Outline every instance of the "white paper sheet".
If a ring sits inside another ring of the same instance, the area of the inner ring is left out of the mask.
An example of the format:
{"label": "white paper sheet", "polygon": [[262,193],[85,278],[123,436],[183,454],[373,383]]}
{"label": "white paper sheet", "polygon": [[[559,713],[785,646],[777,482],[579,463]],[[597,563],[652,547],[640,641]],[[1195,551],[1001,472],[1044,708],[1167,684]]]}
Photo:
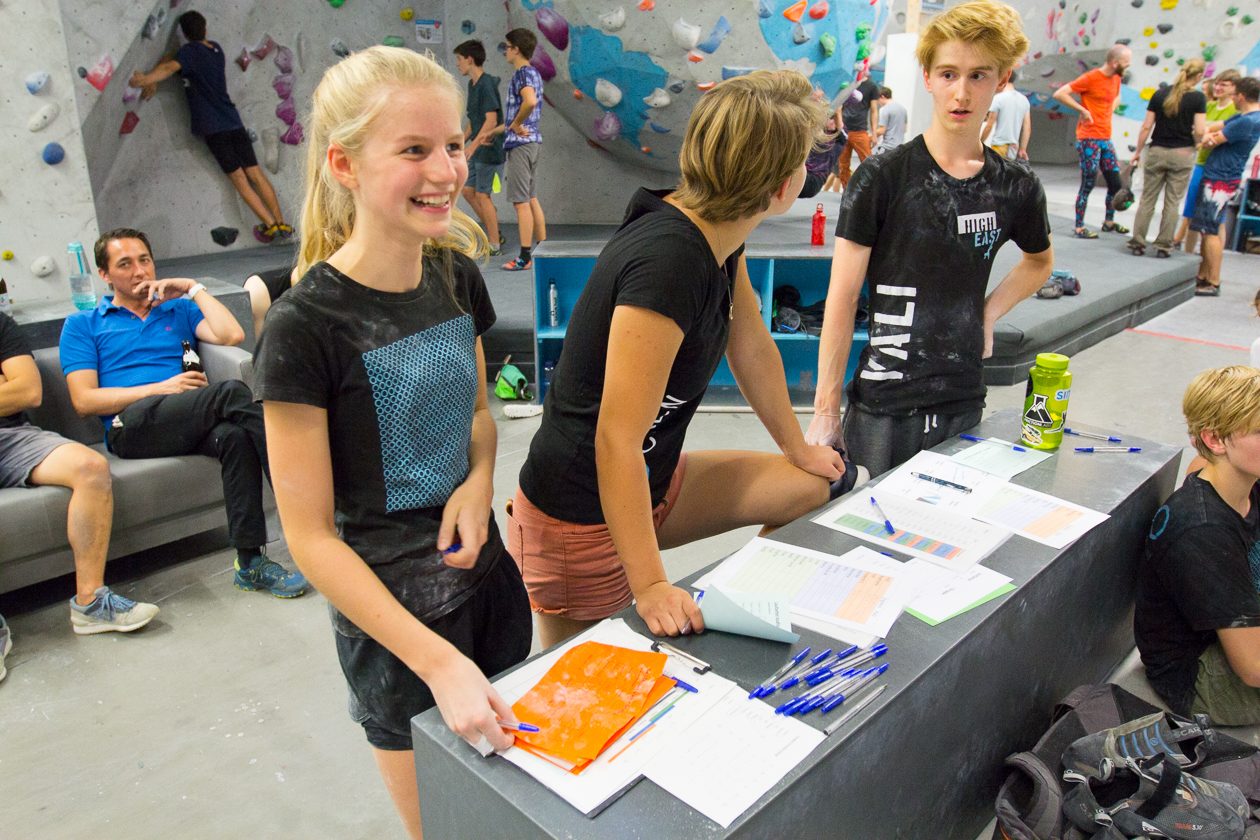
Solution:
{"label": "white paper sheet", "polygon": [[[735,683],[712,672],[700,675],[672,656],[665,670],[667,675],[676,676],[700,690],[697,694],[688,694],[648,732],[622,754],[618,753],[638,727],[630,730],[579,775],[575,775],[525,750],[514,747],[500,754],[585,814],[590,814],[628,788],[643,775],[644,770],[661,748],[675,741],[728,692],[740,693]],[[539,681],[565,651],[585,641],[594,641],[639,650],[650,650],[651,640],[629,629],[623,620],[614,619],[601,622],[554,650],[495,682],[494,686],[508,703],[514,703]]]}
{"label": "white paper sheet", "polygon": [[[964,465],[949,457],[931,451],[921,451],[881,480],[877,486],[881,493],[896,495],[970,516],[990,496],[1006,483],[1004,479],[976,468]],[[931,478],[939,479],[949,484],[935,483]]]}
{"label": "white paper sheet", "polygon": [[737,690],[723,696],[714,708],[683,734],[660,751],[644,774],[657,785],[726,828],[765,794],[826,738],[822,732],[794,718],[775,715],[771,707],[759,701],[750,701]]}
{"label": "white paper sheet", "polygon": [[896,586],[906,567],[902,562],[862,547],[837,556],[757,537],[695,583],[697,587],[718,586],[725,590],[787,599],[795,622],[798,617],[824,621],[861,634],[884,637],[913,592]]}
{"label": "white paper sheet", "polygon": [[1011,442],[998,439],[990,439],[984,442],[978,443],[950,456],[954,460],[965,465],[1008,479],[1050,457],[1052,453],[1027,448],[1023,451],[1014,450]]}
{"label": "white paper sheet", "polygon": [[1101,513],[1049,495],[1016,485],[1007,484],[983,503],[974,514],[979,519],[1014,531],[1027,538],[1055,548],[1063,548],[1097,525],[1109,518],[1108,514]]}
{"label": "white paper sheet", "polygon": [[701,607],[706,629],[789,643],[799,640],[799,634],[792,631],[789,605],[784,598],[739,592],[727,592],[712,584],[697,600]]}
{"label": "white paper sheet", "polygon": [[[965,515],[885,492],[878,485],[871,490],[844,497],[814,518],[814,522],[855,536],[884,548],[917,556],[953,571],[961,571],[980,561],[1010,536],[1008,530],[973,520]],[[885,528],[885,516],[895,530],[890,535]],[[870,502],[872,496],[877,500],[882,516]]]}
{"label": "white paper sheet", "polygon": [[1011,583],[1012,578],[977,564],[964,572],[941,580],[921,590],[920,594],[909,603],[907,610],[917,613],[930,623],[939,623],[958,614],[985,598],[1000,590],[1006,590]]}

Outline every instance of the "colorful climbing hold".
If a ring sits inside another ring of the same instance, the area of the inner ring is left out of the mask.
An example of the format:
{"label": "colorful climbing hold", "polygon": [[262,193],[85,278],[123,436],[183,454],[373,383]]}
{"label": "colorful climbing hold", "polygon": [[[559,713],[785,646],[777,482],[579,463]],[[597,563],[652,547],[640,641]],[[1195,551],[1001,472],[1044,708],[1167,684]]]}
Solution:
{"label": "colorful climbing hold", "polygon": [[274,91],[281,100],[291,98],[294,80],[294,75],[290,73],[277,75],[273,80],[272,85]]}
{"label": "colorful climbing hold", "polygon": [[1151,37],[1155,33],[1155,29],[1152,27],[1147,27],[1143,29],[1143,37]]}
{"label": "colorful climbing hold", "polygon": [[1240,19],[1243,25],[1249,25],[1254,22],[1255,18],[1249,14],[1244,16]]}
{"label": "colorful climbing hold", "polygon": [[668,92],[661,88],[656,88],[648,96],[643,98],[643,102],[650,108],[664,108],[671,104],[671,98]]}
{"label": "colorful climbing hold", "polygon": [[610,141],[616,138],[620,134],[622,127],[622,123],[615,113],[607,111],[593,122],[593,133],[599,140],[606,141]]}
{"label": "colorful climbing hold", "polygon": [[646,155],[650,155],[652,150],[651,147],[645,145],[640,147],[641,152]]}
{"label": "colorful climbing hold", "polygon": [[341,58],[348,57],[352,52],[341,38],[336,38],[330,41],[329,46],[330,50],[336,55]]}
{"label": "colorful climbing hold", "polygon": [[1151,87],[1145,87],[1140,90],[1139,95],[1142,100],[1149,101],[1157,90],[1157,88]]}
{"label": "colorful climbing hold", "polygon": [[1172,58],[1176,52],[1171,48],[1166,50],[1162,53],[1164,58]]}
{"label": "colorful climbing hold", "polygon": [[1157,25],[1158,31],[1162,34],[1167,34],[1173,30],[1173,24],[1164,22]]}
{"label": "colorful climbing hold", "polygon": [[401,20],[406,21],[410,21],[414,18],[415,12],[411,7],[406,7],[401,9],[399,15]]}
{"label": "colorful climbing hold", "polygon": [[766,19],[772,16],[773,10],[769,0],[759,0],[758,5],[758,16],[762,19]]}
{"label": "colorful climbing hold", "polygon": [[1239,7],[1230,5],[1226,10],[1226,15],[1231,17],[1237,15],[1239,11]]}
{"label": "colorful climbing hold", "polygon": [[269,34],[265,34],[263,38],[257,46],[251,49],[252,55],[258,59],[262,59],[266,57],[276,48],[277,44]]}
{"label": "colorful climbing hold", "polygon": [[476,25],[472,20],[464,19],[461,23],[460,27],[463,34],[470,35],[476,31]]}
{"label": "colorful climbing hold", "polygon": [[799,23],[806,10],[808,4],[808,0],[799,0],[783,11],[783,17],[794,23]]}
{"label": "colorful climbing hold", "polygon": [[705,57],[696,52],[692,51],[688,53],[688,61],[692,63],[699,63],[703,61]]}
{"label": "colorful climbing hold", "polygon": [[712,81],[705,82],[700,82],[696,83],[696,88],[702,92],[706,92],[712,89],[716,86],[716,82]]}
{"label": "colorful climbing hold", "polygon": [[538,29],[557,50],[565,50],[569,44],[569,25],[566,19],[552,8],[545,6],[538,9],[535,13],[535,20]]}
{"label": "colorful climbing hold", "polygon": [[686,88],[686,81],[679,79],[673,79],[668,82],[666,87],[668,91],[674,94],[681,94]]}
{"label": "colorful climbing hold", "polygon": [[292,72],[294,68],[294,54],[288,47],[280,46],[276,51],[273,62],[280,73],[287,74]]}
{"label": "colorful climbing hold", "polygon": [[50,256],[42,255],[34,260],[31,264],[30,269],[31,273],[38,277],[45,277],[51,275],[56,269],[56,263]]}
{"label": "colorful climbing hold", "polygon": [[625,11],[622,6],[617,6],[611,11],[602,15],[599,17],[601,28],[611,32],[620,30],[624,26],[626,18]]}
{"label": "colorful climbing hold", "polygon": [[553,60],[547,51],[542,45],[538,45],[532,58],[530,63],[539,73],[544,82],[550,81],[555,78],[557,74],[557,70]]}
{"label": "colorful climbing hold", "polygon": [[295,125],[297,119],[297,114],[296,107],[292,99],[285,99],[278,104],[275,111],[276,117],[289,126]]}
{"label": "colorful climbing hold", "polygon": [[653,11],[655,8],[655,4],[654,0],[640,0],[637,7],[641,11]]}
{"label": "colorful climbing hold", "polygon": [[1212,61],[1215,59],[1217,52],[1217,47],[1213,45],[1209,45],[1202,50],[1202,56],[1205,61]]}
{"label": "colorful climbing hold", "polygon": [[575,88],[572,92],[572,95],[575,100],[580,101],[584,100],[585,96],[581,90]]}
{"label": "colorful climbing hold", "polygon": [[663,126],[653,121],[649,121],[649,128],[656,133],[665,134],[670,133],[671,129],[665,126]]}
{"label": "colorful climbing hold", "polygon": [[710,32],[708,36],[697,44],[697,48],[707,53],[711,54],[715,52],[723,41],[731,31],[731,25],[725,16],[719,16],[719,18]]}
{"label": "colorful climbing hold", "polygon": [[723,66],[721,70],[722,79],[724,80],[750,74],[758,68],[752,67],[735,67]]}
{"label": "colorful climbing hold", "polygon": [[81,78],[87,78],[88,72],[86,68],[82,66],[77,66],[76,71],[77,75]]}
{"label": "colorful climbing hold", "polygon": [[[869,57],[871,48],[870,47],[869,42],[859,45],[855,58],[859,61],[863,61]],[[832,53],[824,51],[826,55],[830,55]]]}
{"label": "colorful climbing hold", "polygon": [[65,150],[61,145],[55,142],[50,142],[42,149],[41,156],[44,162],[49,165],[56,165],[63,161],[65,157]]}
{"label": "colorful climbing hold", "polygon": [[28,93],[34,95],[40,92],[47,84],[50,77],[48,73],[43,71],[35,71],[26,76],[24,83]]}
{"label": "colorful climbing hold", "polygon": [[101,56],[97,63],[86,73],[85,77],[89,84],[102,93],[108,85],[115,70],[111,55],[106,54]]}
{"label": "colorful climbing hold", "polygon": [[304,133],[303,128],[300,122],[295,121],[283,135],[280,136],[280,141],[288,145],[298,145],[304,140]]}
{"label": "colorful climbing hold", "polygon": [[1166,10],[1171,10],[1176,8],[1178,4],[1178,0],[1161,0],[1161,9]]}
{"label": "colorful climbing hold", "polygon": [[808,13],[810,18],[816,20],[820,20],[826,16],[829,12],[829,5],[827,0],[819,0],[815,5],[810,8]]}
{"label": "colorful climbing hold", "polygon": [[1147,55],[1145,58],[1145,64],[1148,66],[1154,66],[1158,64],[1159,60],[1158,56],[1154,55]]}
{"label": "colorful climbing hold", "polygon": [[134,130],[139,121],[138,115],[133,111],[127,111],[124,117],[119,130],[119,135],[128,135]]}
{"label": "colorful climbing hold", "polygon": [[247,48],[242,48],[235,61],[242,71],[242,72],[246,71],[248,67],[252,62],[252,57]]}
{"label": "colorful climbing hold", "polygon": [[609,109],[616,107],[620,102],[622,98],[622,92],[618,86],[608,80],[601,78],[597,78],[595,85],[595,96],[602,106]]}
{"label": "colorful climbing hold", "polygon": [[695,48],[699,41],[701,34],[701,28],[697,25],[687,23],[683,18],[679,18],[673,25],[671,30],[673,39],[680,49],[689,51]]}
{"label": "colorful climbing hold", "polygon": [[11,261],[15,258],[15,253],[11,250],[5,250],[2,252],[0,252],[0,260]]}
{"label": "colorful climbing hold", "polygon": [[60,106],[55,102],[48,102],[32,115],[28,120],[27,127],[29,131],[34,132],[40,131],[49,125],[56,119],[60,112]]}
{"label": "colorful climbing hold", "polygon": [[239,233],[238,229],[230,227],[215,227],[210,232],[213,241],[224,248],[234,243]]}
{"label": "colorful climbing hold", "polygon": [[346,0],[328,0],[329,4],[332,8],[339,8],[343,6]]}
{"label": "colorful climbing hold", "polygon": [[1137,8],[1141,8],[1143,4],[1144,0],[1131,0],[1132,7]]}
{"label": "colorful climbing hold", "polygon": [[382,45],[392,47],[402,47],[405,45],[405,41],[401,36],[393,35],[387,35],[382,40]]}
{"label": "colorful climbing hold", "polygon": [[798,45],[803,44],[809,41],[811,36],[802,23],[798,22],[793,25],[792,36],[793,43]]}
{"label": "colorful climbing hold", "polygon": [[1153,50],[1158,49],[1159,45],[1158,42],[1153,41],[1149,43],[1149,48]]}

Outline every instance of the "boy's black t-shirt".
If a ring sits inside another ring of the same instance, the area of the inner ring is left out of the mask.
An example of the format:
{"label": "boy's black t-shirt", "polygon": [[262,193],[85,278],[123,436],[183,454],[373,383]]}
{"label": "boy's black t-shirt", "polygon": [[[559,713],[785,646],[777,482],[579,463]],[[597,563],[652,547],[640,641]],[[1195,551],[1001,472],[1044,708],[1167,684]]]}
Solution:
{"label": "boy's black t-shirt", "polygon": [[1150,144],[1154,146],[1169,148],[1179,148],[1192,147],[1196,145],[1193,133],[1194,118],[1196,114],[1204,114],[1206,110],[1206,97],[1201,91],[1195,90],[1186,91],[1181,98],[1176,116],[1169,118],[1164,111],[1164,103],[1171,88],[1161,88],[1150,98],[1147,110],[1155,115]]}
{"label": "boy's black t-shirt", "polygon": [[1044,190],[1035,175],[1021,163],[1007,161],[986,147],[980,173],[963,181],[948,175],[932,158],[921,135],[887,152],[869,158],[857,169],[843,197],[835,235],[872,248],[866,279],[870,308],[870,340],[850,387],[850,397],[869,413],[895,416],[972,411],[984,406],[983,368],[983,306],[995,254],[1008,239],[1026,253],[1039,253],[1051,246]]}
{"label": "boy's black t-shirt", "polygon": [[272,304],[276,302],[281,296],[291,289],[293,285],[291,281],[292,267],[287,266],[258,272],[258,276],[267,290]]}
{"label": "boy's black t-shirt", "polygon": [[639,189],[631,200],[622,224],[602,251],[569,320],[563,350],[546,397],[542,425],[534,437],[520,477],[520,489],[533,504],[552,517],[576,524],[604,523],[595,465],[595,433],[602,399],[611,320],[616,306],[638,306],[664,315],[675,321],[685,335],[673,363],[657,419],[646,435],[643,447],[653,506],[663,500],[681,452],[686,429],[727,347],[731,301],[742,245],[719,267],[703,234],[684,213],[662,200],[672,191]]}
{"label": "boy's black t-shirt", "polygon": [[[476,339],[494,323],[495,313],[479,270],[468,257],[453,255],[453,290],[443,281],[442,257],[426,257],[420,287],[404,294],[384,292],[363,286],[326,263],[317,264],[270,309],[254,362],[254,392],[259,400],[316,406],[327,410],[337,525],[342,538],[369,564],[395,597],[423,622],[452,611],[470,596],[503,550],[492,516],[488,539],[473,570],[448,567],[435,547],[443,505],[468,474],[472,416],[480,383],[476,363]],[[354,635],[353,624],[335,613],[338,629]]]}
{"label": "boy's black t-shirt", "polygon": [[[14,357],[32,355],[29,345],[15,320],[8,314],[0,313],[0,364]],[[27,422],[25,411],[5,416],[0,416],[0,428],[9,428],[18,426]]]}
{"label": "boy's black t-shirt", "polygon": [[180,74],[184,82],[191,116],[191,130],[194,135],[205,136],[241,128],[243,124],[236,108],[227,92],[225,69],[226,62],[224,52],[218,43],[189,42],[180,47],[174,58],[180,64]]}
{"label": "boy's black t-shirt", "polygon": [[870,131],[870,105],[880,97],[880,88],[868,79],[859,84],[841,106],[841,117],[843,126],[846,132],[859,131]]}
{"label": "boy's black t-shirt", "polygon": [[[471,128],[470,139],[478,134],[485,121],[485,115],[492,111],[496,113],[499,126],[505,124],[501,100],[498,90],[499,78],[483,72],[480,78],[475,82],[469,79],[466,112]],[[504,145],[504,133],[498,133],[476,150],[470,158],[470,162],[482,163],[492,165],[502,164],[505,160]]]}
{"label": "boy's black t-shirt", "polygon": [[1242,517],[1220,497],[1211,484],[1194,472],[1154,515],[1138,579],[1134,623],[1135,638],[1149,681],[1174,712],[1188,716],[1194,693],[1199,657],[1216,639],[1219,628],[1260,627],[1260,483],[1251,488],[1249,515]]}

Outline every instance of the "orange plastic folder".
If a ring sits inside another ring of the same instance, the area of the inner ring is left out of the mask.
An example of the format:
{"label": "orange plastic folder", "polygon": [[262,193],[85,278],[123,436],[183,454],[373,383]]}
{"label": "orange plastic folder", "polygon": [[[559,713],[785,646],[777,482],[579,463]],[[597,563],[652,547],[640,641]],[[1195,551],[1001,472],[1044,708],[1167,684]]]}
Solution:
{"label": "orange plastic folder", "polygon": [[539,733],[517,733],[517,741],[566,761],[580,763],[594,759],[621,732],[642,714],[659,695],[658,682],[666,686],[670,681],[662,676],[667,658],[665,654],[633,650],[594,642],[585,642],[564,653],[538,683],[512,706],[518,718],[540,726]]}

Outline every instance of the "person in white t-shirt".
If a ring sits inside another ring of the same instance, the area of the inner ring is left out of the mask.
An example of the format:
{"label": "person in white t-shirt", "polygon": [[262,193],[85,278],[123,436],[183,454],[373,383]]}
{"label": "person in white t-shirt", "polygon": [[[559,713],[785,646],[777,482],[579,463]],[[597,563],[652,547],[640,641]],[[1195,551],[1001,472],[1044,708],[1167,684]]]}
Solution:
{"label": "person in white t-shirt", "polygon": [[1014,88],[1016,75],[1013,71],[1010,81],[1001,87],[993,100],[982,130],[981,140],[991,147],[1000,155],[1009,160],[1028,160],[1027,148],[1031,135],[1030,103],[1027,97]]}
{"label": "person in white t-shirt", "polygon": [[879,111],[878,126],[876,132],[878,141],[872,153],[880,153],[896,147],[904,143],[908,121],[908,114],[905,107],[899,103],[893,101],[891,89],[885,86],[880,88]]}

